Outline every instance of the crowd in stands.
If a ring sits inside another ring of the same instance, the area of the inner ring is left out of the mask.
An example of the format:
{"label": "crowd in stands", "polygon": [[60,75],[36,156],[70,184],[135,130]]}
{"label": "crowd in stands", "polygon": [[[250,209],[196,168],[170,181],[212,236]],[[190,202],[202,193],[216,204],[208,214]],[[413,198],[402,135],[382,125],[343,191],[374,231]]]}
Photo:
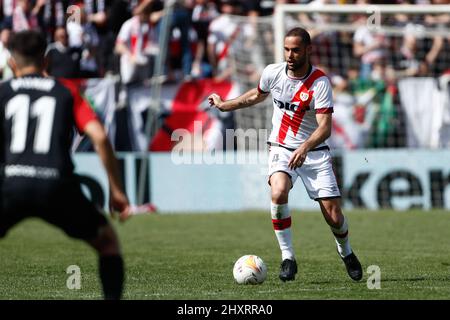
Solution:
{"label": "crowd in stands", "polygon": [[[125,83],[148,77],[152,72],[152,63],[158,52],[158,36],[160,32],[164,2],[159,0],[1,0],[0,5],[1,36],[0,59],[7,54],[6,44],[10,33],[30,29],[40,29],[48,38],[49,71],[51,75],[70,78],[83,77],[102,77],[108,74],[122,74]],[[215,34],[211,35],[209,29],[210,23],[224,13],[241,14],[261,14],[265,10],[260,10],[259,1],[224,1],[188,0],[176,2],[171,19],[171,43],[167,61],[167,72],[173,80],[186,77],[200,77],[217,75],[217,65],[221,63],[218,58],[210,53],[210,43],[214,45],[225,36]],[[1,64],[2,78],[10,77],[3,59]]]}
{"label": "crowd in stands", "polygon": [[[49,59],[48,72],[52,76],[70,78],[100,78],[110,75],[119,75],[124,86],[142,82],[153,75],[156,57],[160,54],[159,39],[162,33],[164,0],[0,0],[0,78],[7,79],[13,76],[7,65],[8,52],[7,43],[10,33],[30,29],[40,29],[48,38],[47,55]],[[438,76],[449,71],[450,36],[444,34],[425,37],[420,36],[424,28],[440,30],[450,27],[450,14],[410,16],[399,14],[382,18],[382,23],[403,28],[402,36],[387,36],[381,32],[373,32],[367,29],[367,14],[348,15],[344,18],[327,14],[299,14],[287,21],[287,25],[304,25],[310,32],[314,43],[313,61],[329,74],[338,97],[353,96],[360,90],[369,87],[380,93],[379,99],[385,101],[386,92],[395,96],[395,81],[404,76]],[[232,46],[236,46],[237,34],[245,32],[245,27],[230,20],[230,15],[245,16],[250,24],[257,16],[272,16],[276,3],[295,3],[319,6],[326,4],[450,4],[449,0],[299,0],[177,0],[170,18],[170,39],[164,66],[165,82],[178,82],[204,78],[231,79],[232,71],[227,56]],[[353,32],[321,30],[313,26],[341,21],[345,19],[357,29]],[[267,47],[273,46],[273,37],[268,36]],[[248,75],[257,82],[258,76]],[[264,31],[255,35],[265,37]],[[274,61],[263,61],[266,65]],[[353,101],[354,105],[363,102]]]}
{"label": "crowd in stands", "polygon": [[[29,29],[39,29],[46,34],[48,39],[49,73],[54,76],[75,77],[102,77],[109,73],[121,73],[125,83],[151,76],[155,56],[159,54],[158,47],[164,1],[158,0],[1,0],[0,18],[1,24],[0,64],[4,78],[10,76],[4,61],[7,54],[5,46],[9,33]],[[277,0],[181,0],[176,3],[171,19],[171,42],[165,70],[171,80],[204,77],[228,78],[230,74],[223,61],[231,44],[241,29],[230,21],[227,15],[241,15],[251,17],[272,15],[276,3],[299,3],[317,6],[328,3],[354,3],[346,0],[281,1]],[[310,31],[317,45],[315,55],[317,62],[325,66],[330,55],[342,57],[341,67],[348,71],[350,57],[356,57],[361,67],[361,76],[367,78],[386,57],[386,49],[396,53],[391,59],[395,70],[409,76],[436,74],[444,71],[440,62],[447,47],[449,39],[442,36],[422,41],[415,34],[420,26],[442,28],[450,24],[450,15],[444,14],[422,17],[422,22],[412,21],[406,15],[397,14],[390,23],[405,27],[405,36],[392,42],[381,34],[373,34],[365,27],[366,15],[352,15],[353,23],[362,26],[352,35],[335,32]],[[392,3],[449,4],[449,0],[385,1],[356,0],[355,4]],[[309,15],[301,14],[296,21],[305,24],[321,21],[325,24],[333,21],[334,16],[321,14]],[[427,50],[417,50],[421,46],[426,46]],[[336,49],[340,52],[326,52]]]}
{"label": "crowd in stands", "polygon": [[[102,77],[108,74],[121,74],[125,83],[149,77],[152,73],[155,56],[159,54],[158,46],[164,1],[158,0],[0,0],[1,25],[0,66],[4,78],[9,76],[3,57],[7,55],[5,46],[9,33],[29,29],[39,29],[46,34],[48,41],[49,71],[51,75],[71,78],[78,77]],[[284,1],[280,0],[178,0],[171,16],[171,37],[165,70],[170,80],[178,80],[202,77],[217,77],[222,79],[231,76],[224,61],[230,46],[242,28],[230,21],[227,15],[239,15],[251,17],[272,15],[276,3],[298,3],[318,6],[329,3],[344,3],[367,4],[379,3],[418,4],[449,4],[449,0],[398,0],[376,1],[358,0],[354,2],[343,0]],[[388,23],[405,27],[405,35],[400,39],[388,39],[381,34],[370,32],[365,26],[367,15],[351,15],[352,23],[360,26],[352,36],[341,32],[322,32],[314,28],[310,30],[314,40],[318,45],[315,53],[316,61],[324,65],[329,54],[340,57],[340,67],[346,70],[335,70],[342,74],[352,66],[350,60],[357,58],[362,78],[369,78],[386,59],[396,64],[390,66],[399,74],[411,76],[436,75],[443,71],[443,53],[448,47],[449,37],[439,36],[422,40],[417,35],[421,26],[443,28],[450,24],[450,14],[426,15],[419,24],[405,15],[397,14]],[[292,24],[317,22],[330,23],[337,17],[323,14],[306,15],[301,13]],[[417,50],[425,45],[426,50]]]}

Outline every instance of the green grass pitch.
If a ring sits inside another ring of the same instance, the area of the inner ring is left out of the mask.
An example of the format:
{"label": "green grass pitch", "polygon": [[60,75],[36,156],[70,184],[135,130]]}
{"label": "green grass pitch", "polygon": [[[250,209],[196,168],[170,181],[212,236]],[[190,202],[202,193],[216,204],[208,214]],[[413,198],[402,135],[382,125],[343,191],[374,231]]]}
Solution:
{"label": "green grass pitch", "polygon": [[[442,211],[423,212],[419,211],[396,212],[392,211],[354,211],[345,213],[349,219],[351,243],[362,264],[365,273],[362,281],[356,284],[347,276],[344,266],[337,254],[331,232],[319,212],[293,212],[293,236],[299,267],[299,272],[294,282],[282,283],[278,278],[280,255],[268,212],[252,212],[209,214],[184,214],[136,216],[124,224],[113,223],[120,237],[126,265],[125,299],[162,299],[166,300],[185,299],[225,300],[230,299],[294,300],[309,299],[450,299],[450,212]],[[94,251],[81,242],[71,240],[60,231],[38,220],[30,219],[11,230],[7,237],[0,241],[0,299],[102,299],[97,274],[97,260]],[[232,269],[235,260],[245,254],[256,254],[264,260],[268,267],[268,279],[261,285],[238,285],[233,282]],[[67,277],[66,270],[69,265],[78,265],[81,270],[81,290],[69,290],[66,286]],[[378,265],[381,271],[381,290],[369,290],[366,283],[369,276],[366,269],[370,265]]]}

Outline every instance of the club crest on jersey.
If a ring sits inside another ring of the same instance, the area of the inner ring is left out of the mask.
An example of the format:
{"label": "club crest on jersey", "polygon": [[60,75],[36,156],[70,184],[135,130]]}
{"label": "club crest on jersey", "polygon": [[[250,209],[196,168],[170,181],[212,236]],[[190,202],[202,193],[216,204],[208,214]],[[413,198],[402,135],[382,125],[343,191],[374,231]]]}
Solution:
{"label": "club crest on jersey", "polygon": [[308,100],[309,98],[309,93],[307,92],[301,92],[300,95],[300,100],[304,102]]}

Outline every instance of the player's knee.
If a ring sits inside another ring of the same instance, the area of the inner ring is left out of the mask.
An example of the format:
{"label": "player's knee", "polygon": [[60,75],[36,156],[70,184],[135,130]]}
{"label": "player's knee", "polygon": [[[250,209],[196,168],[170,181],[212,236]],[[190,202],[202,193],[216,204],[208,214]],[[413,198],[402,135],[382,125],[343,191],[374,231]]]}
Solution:
{"label": "player's knee", "polygon": [[271,194],[272,200],[273,203],[280,204],[284,204],[288,202],[288,193],[289,191],[284,188],[278,188],[274,187],[276,188],[272,188]]}

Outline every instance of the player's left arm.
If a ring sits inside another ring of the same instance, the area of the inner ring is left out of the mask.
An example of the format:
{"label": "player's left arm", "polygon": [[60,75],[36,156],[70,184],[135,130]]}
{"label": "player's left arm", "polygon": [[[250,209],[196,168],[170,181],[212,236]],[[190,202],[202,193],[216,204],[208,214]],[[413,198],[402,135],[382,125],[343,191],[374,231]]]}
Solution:
{"label": "player's left arm", "polygon": [[289,168],[294,169],[302,165],[306,158],[307,152],[313,149],[320,144],[330,137],[332,128],[332,113],[317,113],[316,118],[318,123],[318,127],[304,143],[297,149],[293,153],[289,162]]}

